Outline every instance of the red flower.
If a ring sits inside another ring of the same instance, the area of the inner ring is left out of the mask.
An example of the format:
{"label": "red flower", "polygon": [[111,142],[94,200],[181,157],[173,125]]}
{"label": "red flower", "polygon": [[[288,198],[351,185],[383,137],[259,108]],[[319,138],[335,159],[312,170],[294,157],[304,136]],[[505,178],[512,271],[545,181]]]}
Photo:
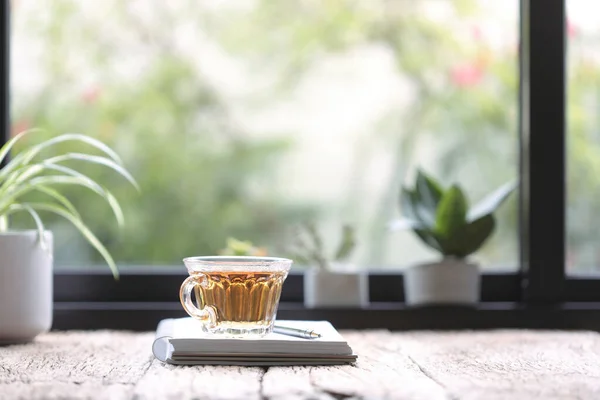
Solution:
{"label": "red flower", "polygon": [[476,25],[471,28],[471,33],[473,37],[476,41],[480,41],[482,38],[482,32],[480,27]]}
{"label": "red flower", "polygon": [[483,76],[484,70],[480,65],[474,64],[467,64],[455,67],[451,71],[451,79],[453,83],[460,87],[467,87],[472,86],[478,84],[481,80]]}
{"label": "red flower", "polygon": [[579,28],[573,24],[570,20],[567,20],[566,26],[567,34],[568,38],[573,38],[579,35]]}
{"label": "red flower", "polygon": [[92,87],[87,89],[82,93],[81,97],[84,102],[88,104],[92,104],[96,102],[97,101],[99,97],[101,92],[99,87]]}
{"label": "red flower", "polygon": [[11,137],[13,137],[24,131],[25,131],[31,128],[31,123],[27,120],[19,120],[12,124],[11,129]]}

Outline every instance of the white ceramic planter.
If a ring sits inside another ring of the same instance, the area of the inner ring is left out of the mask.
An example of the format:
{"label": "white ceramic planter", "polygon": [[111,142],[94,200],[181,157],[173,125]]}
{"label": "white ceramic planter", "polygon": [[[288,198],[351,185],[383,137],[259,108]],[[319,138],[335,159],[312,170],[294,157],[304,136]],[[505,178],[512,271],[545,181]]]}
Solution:
{"label": "white ceramic planter", "polygon": [[304,275],[304,303],[307,308],[332,307],[338,308],[349,307],[362,307],[368,305],[369,301],[368,280],[368,276],[365,272],[359,271],[332,271],[313,268],[306,271]]}
{"label": "white ceramic planter", "polygon": [[53,295],[52,249],[53,243],[52,233],[48,231],[44,232],[47,249],[42,248],[39,240],[37,230],[0,233],[0,344],[26,342],[30,341],[36,336],[50,329],[52,322]]}
{"label": "white ceramic planter", "polygon": [[474,305],[478,303],[480,292],[480,275],[478,265],[462,260],[456,259],[445,259],[439,262],[417,265],[408,269],[404,273],[405,300],[408,306],[437,304],[444,305],[450,304],[463,305]]}

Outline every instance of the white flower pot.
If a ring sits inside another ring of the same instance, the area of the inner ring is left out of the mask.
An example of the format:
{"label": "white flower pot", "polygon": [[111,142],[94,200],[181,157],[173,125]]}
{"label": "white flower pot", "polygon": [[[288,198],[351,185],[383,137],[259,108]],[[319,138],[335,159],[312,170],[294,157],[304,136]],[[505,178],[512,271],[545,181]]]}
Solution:
{"label": "white flower pot", "polygon": [[368,275],[362,271],[333,271],[314,268],[306,271],[304,275],[304,303],[306,308],[333,307],[339,308],[348,307],[362,307],[368,305],[369,301]]}
{"label": "white flower pot", "polygon": [[0,233],[0,344],[26,342],[30,341],[39,334],[48,331],[51,327],[53,306],[52,233],[48,231],[44,232],[47,249],[42,249],[37,231],[29,231],[16,231]]}
{"label": "white flower pot", "polygon": [[463,305],[474,305],[478,303],[480,292],[480,273],[477,265],[464,260],[454,259],[445,259],[439,262],[417,265],[408,269],[404,273],[405,300],[407,305],[446,305],[450,304]]}

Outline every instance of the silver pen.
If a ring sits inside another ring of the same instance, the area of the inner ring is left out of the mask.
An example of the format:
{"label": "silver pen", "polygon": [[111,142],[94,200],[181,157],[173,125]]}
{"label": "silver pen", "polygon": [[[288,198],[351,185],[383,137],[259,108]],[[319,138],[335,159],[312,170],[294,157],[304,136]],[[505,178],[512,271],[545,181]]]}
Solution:
{"label": "silver pen", "polygon": [[314,339],[319,338],[322,336],[313,330],[309,329],[300,329],[275,325],[273,328],[273,332],[286,335],[303,338],[308,339]]}

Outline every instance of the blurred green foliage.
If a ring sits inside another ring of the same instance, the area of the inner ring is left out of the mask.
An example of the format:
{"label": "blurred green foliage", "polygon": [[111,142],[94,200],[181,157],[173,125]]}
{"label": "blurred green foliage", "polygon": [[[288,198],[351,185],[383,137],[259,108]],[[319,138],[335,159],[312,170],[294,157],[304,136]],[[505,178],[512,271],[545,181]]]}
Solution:
{"label": "blurred green foliage", "polygon": [[[380,196],[378,212],[371,220],[368,229],[368,261],[376,265],[383,261],[386,250],[386,224],[395,213],[400,183],[408,177],[415,165],[423,165],[422,153],[434,149],[437,159],[427,168],[437,172],[442,181],[462,181],[479,198],[518,174],[518,69],[517,46],[492,51],[486,41],[478,38],[477,26],[485,24],[478,1],[470,0],[410,2],[341,0],[337,1],[279,3],[262,0],[252,13],[227,14],[229,25],[218,31],[223,43],[233,51],[245,52],[259,60],[278,60],[285,87],[288,79],[295,83],[296,76],[325,54],[368,44],[383,45],[392,52],[398,73],[410,82],[415,98],[406,110],[392,109],[383,125],[373,133],[375,138],[386,143],[387,150],[395,154],[395,164],[386,189]],[[485,246],[484,251],[489,258],[515,262],[518,254],[518,234],[517,204],[514,198],[499,214],[498,234]],[[431,2],[448,8],[445,24],[426,15]],[[461,36],[455,29],[469,25],[474,33]],[[241,37],[262,38],[266,40],[244,42]],[[468,25],[462,21],[476,21]]]}
{"label": "blurred green foliage", "polygon": [[[109,211],[95,198],[78,192],[68,193],[82,210],[87,210],[89,223],[107,245],[117,261],[133,263],[143,261],[159,263],[174,263],[183,255],[214,254],[229,235],[233,234],[258,241],[276,238],[285,222],[305,215],[305,210],[269,195],[269,182],[276,170],[278,155],[286,151],[290,143],[280,140],[249,140],[243,134],[227,126],[227,117],[214,94],[196,78],[181,60],[166,58],[152,65],[141,83],[134,86],[102,87],[102,97],[92,105],[79,101],[68,102],[63,109],[59,103],[41,101],[27,109],[32,125],[47,130],[48,135],[74,130],[91,133],[111,146],[126,160],[127,166],[140,184],[142,194],[135,197],[123,182],[110,182],[116,197],[122,200],[126,221],[125,229],[119,233],[107,219]],[[107,173],[102,175],[82,165],[82,170],[100,182],[112,179]],[[199,113],[211,114],[207,122],[203,122]]]}
{"label": "blurred green foliage", "polygon": [[[63,11],[72,2],[58,1],[50,7],[54,17],[44,31],[40,32],[39,41],[51,44],[52,51],[42,62],[47,63],[50,76],[41,93],[16,110],[14,119],[46,130],[48,138],[62,132],[78,131],[94,136],[110,145],[120,154],[141,187],[141,195],[135,195],[122,181],[109,182],[113,193],[122,201],[126,222],[125,230],[118,231],[110,218],[110,212],[99,199],[80,191],[64,191],[86,215],[88,223],[120,263],[156,263],[177,264],[183,256],[215,254],[231,234],[258,242],[274,243],[288,221],[298,221],[310,214],[310,209],[273,196],[268,187],[277,172],[278,157],[286,152],[291,143],[287,140],[249,138],[232,124],[226,106],[185,57],[179,57],[175,54],[163,54],[145,67],[135,82],[130,83],[107,79],[89,92],[74,91],[76,80],[66,64],[54,63],[54,58],[67,57],[69,52],[78,51],[64,35],[69,26],[66,19],[78,17]],[[57,244],[58,263],[86,263],[88,258],[97,259],[94,253],[75,254],[72,247],[85,247],[67,232],[67,238]],[[81,170],[100,182],[114,179],[109,174],[81,165]],[[95,62],[93,57],[89,65],[107,74],[108,64]],[[80,46],[92,46],[92,38],[82,38]],[[66,152],[69,148],[66,144],[58,150]],[[59,221],[55,221],[55,229],[61,230]],[[38,135],[32,141],[45,139]],[[102,29],[102,25],[86,29]]]}
{"label": "blurred green foliage", "polygon": [[[479,27],[486,24],[478,0],[415,1],[343,0],[285,2],[257,0],[255,7],[207,7],[190,0],[176,14],[162,1],[151,2],[157,23],[145,23],[123,2],[113,2],[110,15],[85,24],[77,24],[79,4],[72,0],[57,0],[48,4],[48,14],[26,25],[44,50],[40,62],[47,74],[40,92],[18,98],[13,112],[15,125],[46,128],[49,135],[72,131],[90,134],[108,143],[121,154],[143,190],[135,198],[122,182],[110,183],[123,205],[128,224],[123,232],[116,232],[108,220],[108,212],[94,197],[73,193],[78,206],[88,210],[90,224],[119,262],[176,263],[183,256],[217,253],[228,236],[240,237],[271,247],[286,247],[287,228],[329,210],[279,195],[269,187],[277,180],[277,166],[296,143],[292,138],[249,136],[237,125],[233,111],[197,67],[203,55],[183,54],[174,35],[183,14],[231,54],[242,58],[256,68],[271,68],[278,85],[263,94],[268,99],[291,89],[320,58],[367,45],[381,45],[391,52],[399,75],[409,82],[413,98],[406,110],[393,109],[373,130],[372,141],[380,141],[395,159],[386,189],[380,194],[376,213],[358,229],[366,234],[367,262],[377,265],[385,258],[388,234],[384,226],[395,215],[399,186],[419,163],[446,182],[459,181],[477,198],[518,175],[518,43],[497,48],[481,38]],[[579,210],[598,208],[599,197],[591,194],[599,188],[600,158],[599,122],[590,111],[590,100],[600,88],[600,67],[589,61],[571,64],[569,94],[569,152],[570,246],[573,252],[580,251],[600,217]],[[517,195],[498,212],[498,233],[484,246],[482,254],[490,259],[516,261],[518,252]],[[94,254],[76,255],[72,240],[67,234],[58,261],[86,260]],[[124,80],[118,72],[122,58],[140,58],[136,77]],[[81,88],[77,71],[94,70],[99,85]],[[430,3],[440,3],[447,10],[443,23],[424,12]],[[139,54],[122,54],[119,42],[139,42]],[[73,51],[85,54],[85,65],[72,65],[64,61]],[[368,179],[367,172],[357,168],[356,182]],[[432,161],[423,162],[423,153],[436,151]],[[96,180],[109,179],[90,172]],[[517,33],[516,25],[505,29]]]}

